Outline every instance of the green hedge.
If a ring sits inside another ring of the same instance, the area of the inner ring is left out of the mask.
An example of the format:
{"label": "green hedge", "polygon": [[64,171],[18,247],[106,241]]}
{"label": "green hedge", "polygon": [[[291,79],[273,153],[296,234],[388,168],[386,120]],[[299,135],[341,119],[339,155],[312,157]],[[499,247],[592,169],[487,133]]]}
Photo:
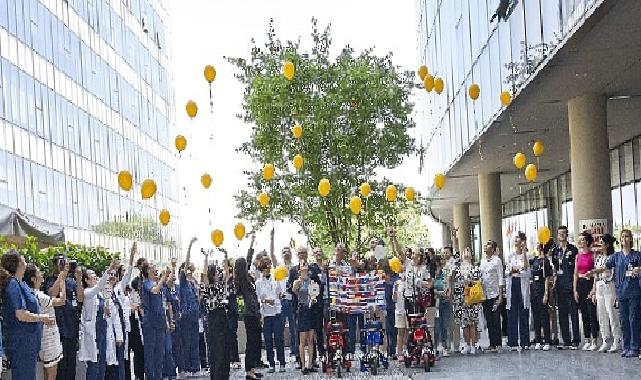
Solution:
{"label": "green hedge", "polygon": [[0,256],[10,249],[15,249],[23,254],[27,263],[35,263],[43,273],[51,273],[54,265],[53,258],[59,254],[65,254],[69,260],[76,260],[80,266],[94,270],[98,273],[102,273],[110,264],[114,256],[120,256],[119,252],[113,253],[101,247],[89,247],[68,243],[63,243],[58,246],[41,249],[38,246],[38,240],[34,237],[27,237],[24,248],[16,248],[15,245],[7,243],[4,237],[0,236]]}

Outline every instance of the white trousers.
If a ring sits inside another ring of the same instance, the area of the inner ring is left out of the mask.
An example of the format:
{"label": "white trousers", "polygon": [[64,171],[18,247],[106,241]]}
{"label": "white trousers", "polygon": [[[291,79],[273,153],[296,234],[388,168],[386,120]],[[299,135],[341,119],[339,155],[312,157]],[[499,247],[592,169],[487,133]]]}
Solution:
{"label": "white trousers", "polygon": [[596,285],[597,310],[597,314],[600,327],[600,332],[604,343],[608,338],[613,338],[613,342],[619,343],[621,335],[619,313],[615,307],[616,297],[615,285],[614,282],[606,283],[603,281],[598,281]]}

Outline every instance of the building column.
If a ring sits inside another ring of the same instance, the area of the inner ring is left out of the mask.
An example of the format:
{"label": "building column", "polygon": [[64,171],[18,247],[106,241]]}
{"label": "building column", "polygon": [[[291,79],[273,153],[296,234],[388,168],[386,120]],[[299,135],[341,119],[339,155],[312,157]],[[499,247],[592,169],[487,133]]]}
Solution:
{"label": "building column", "polygon": [[451,237],[451,233],[450,229],[448,225],[444,223],[441,223],[442,239],[442,247],[451,246],[452,244]]}
{"label": "building column", "polygon": [[454,205],[453,210],[453,223],[454,227],[458,229],[459,250],[462,251],[467,247],[472,248],[471,243],[471,228],[469,212],[469,203],[459,203]]}
{"label": "building column", "polygon": [[499,247],[503,248],[502,235],[502,215],[501,188],[500,173],[496,173],[479,174],[478,177],[480,215],[481,245],[483,246],[486,241],[491,240],[495,241]]}
{"label": "building column", "polygon": [[607,128],[607,98],[603,95],[595,94],[581,96],[571,99],[568,103],[568,111],[570,146],[572,195],[574,214],[574,233],[577,237],[583,229],[581,221],[593,219],[605,219],[607,232],[613,233],[613,227],[610,164],[610,157]]}

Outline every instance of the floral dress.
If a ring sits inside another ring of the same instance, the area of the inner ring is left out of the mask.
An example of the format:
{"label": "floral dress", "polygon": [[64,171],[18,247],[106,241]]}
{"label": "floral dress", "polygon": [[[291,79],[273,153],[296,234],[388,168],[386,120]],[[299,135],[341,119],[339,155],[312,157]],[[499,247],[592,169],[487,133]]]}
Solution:
{"label": "floral dress", "polygon": [[454,284],[453,293],[453,307],[455,322],[461,327],[466,327],[476,323],[478,323],[481,304],[471,305],[465,305],[464,294],[466,282],[480,280],[481,277],[480,268],[469,263],[464,262],[455,267],[453,273],[453,280]]}

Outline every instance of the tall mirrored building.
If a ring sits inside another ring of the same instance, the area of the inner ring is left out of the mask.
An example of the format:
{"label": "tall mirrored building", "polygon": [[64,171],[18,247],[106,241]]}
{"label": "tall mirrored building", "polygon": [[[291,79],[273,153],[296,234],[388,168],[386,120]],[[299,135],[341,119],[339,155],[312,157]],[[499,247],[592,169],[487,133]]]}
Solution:
{"label": "tall mirrored building", "polygon": [[[170,132],[174,123],[174,98],[170,62],[171,58],[166,0],[1,0],[0,9],[0,206],[65,227],[66,241],[121,250],[132,240],[142,241],[139,249],[145,256],[164,261],[179,244],[178,211],[178,188],[175,169],[175,156],[170,147]],[[146,178],[154,178],[159,188],[151,201],[142,201],[139,184]],[[134,178],[134,187],[128,194],[119,189],[116,174],[121,170],[130,170]],[[167,209],[172,215],[172,222],[165,228],[157,224],[160,209]]]}

